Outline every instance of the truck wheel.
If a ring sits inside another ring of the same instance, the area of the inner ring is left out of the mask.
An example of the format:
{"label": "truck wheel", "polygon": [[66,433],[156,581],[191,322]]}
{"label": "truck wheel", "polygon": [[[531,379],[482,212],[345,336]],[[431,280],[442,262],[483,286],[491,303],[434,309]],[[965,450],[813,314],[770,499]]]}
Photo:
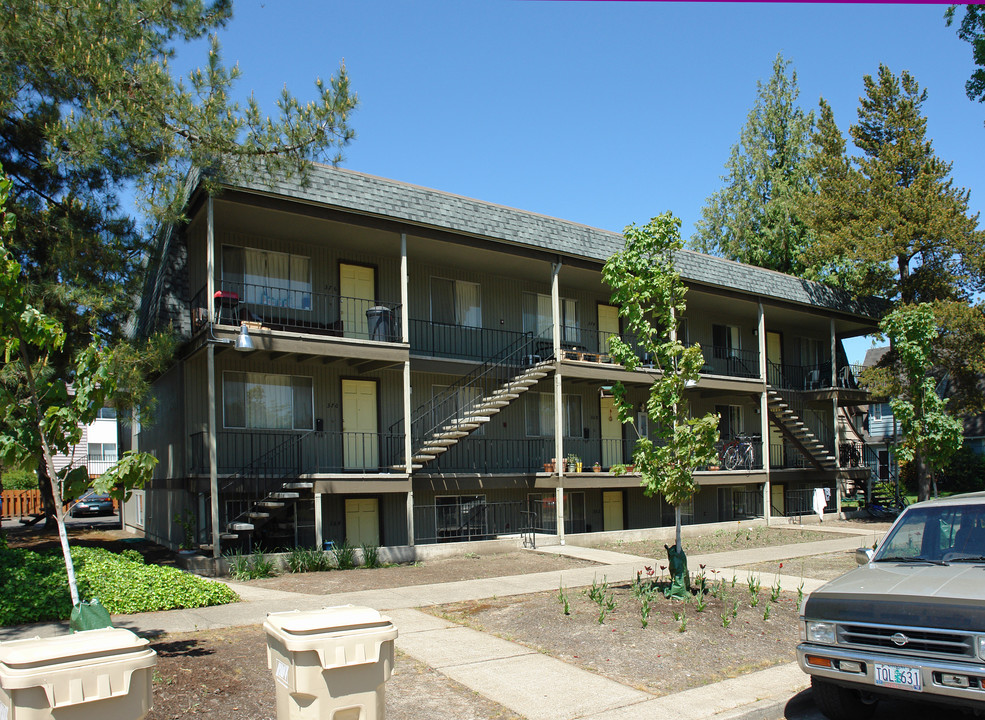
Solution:
{"label": "truck wheel", "polygon": [[811,680],[813,698],[816,704],[823,714],[831,720],[865,720],[873,715],[876,708],[877,700],[864,698],[859,691],[846,688],[816,677],[812,675]]}

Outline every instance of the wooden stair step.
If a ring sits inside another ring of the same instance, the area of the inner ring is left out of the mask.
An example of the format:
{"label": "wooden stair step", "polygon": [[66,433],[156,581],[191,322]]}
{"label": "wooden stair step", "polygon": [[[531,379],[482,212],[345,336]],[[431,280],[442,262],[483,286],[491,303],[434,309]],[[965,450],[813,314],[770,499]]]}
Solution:
{"label": "wooden stair step", "polygon": [[300,498],[300,494],[295,492],[273,492],[268,495],[268,498],[276,500],[292,500]]}
{"label": "wooden stair step", "polygon": [[290,482],[282,484],[283,490],[312,490],[314,485],[312,482]]}
{"label": "wooden stair step", "polygon": [[255,529],[253,524],[244,522],[239,522],[235,521],[227,524],[227,530],[234,533],[243,532],[249,532]]}

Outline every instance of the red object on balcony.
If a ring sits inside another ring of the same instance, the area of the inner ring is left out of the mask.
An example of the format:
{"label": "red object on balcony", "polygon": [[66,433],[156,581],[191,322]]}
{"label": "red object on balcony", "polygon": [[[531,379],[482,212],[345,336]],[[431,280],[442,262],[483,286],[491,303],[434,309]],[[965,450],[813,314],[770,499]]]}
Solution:
{"label": "red object on balcony", "polygon": [[214,293],[214,304],[217,324],[223,324],[223,311],[228,311],[229,324],[238,324],[238,309],[240,301],[238,294],[234,292],[219,290]]}

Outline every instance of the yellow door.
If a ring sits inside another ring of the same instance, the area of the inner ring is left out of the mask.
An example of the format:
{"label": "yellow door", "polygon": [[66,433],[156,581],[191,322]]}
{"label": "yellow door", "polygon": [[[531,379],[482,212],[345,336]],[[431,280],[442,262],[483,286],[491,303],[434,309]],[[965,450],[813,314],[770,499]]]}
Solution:
{"label": "yellow door", "polygon": [[624,529],[623,518],[623,495],[622,491],[603,491],[603,531],[615,531]]}
{"label": "yellow door", "polygon": [[771,487],[771,511],[774,515],[785,516],[785,501],[784,497],[785,485],[773,484]]}
{"label": "yellow door", "polygon": [[615,405],[614,398],[602,397],[600,401],[601,434],[602,442],[602,467],[608,469],[613,465],[623,463],[622,446],[622,428]]}
{"label": "yellow door", "polygon": [[377,498],[350,498],[345,500],[346,541],[349,545],[355,547],[366,545],[379,546],[379,525],[378,502]]}
{"label": "yellow door", "polygon": [[377,392],[375,381],[342,380],[342,418],[344,465],[346,469],[378,470]]}
{"label": "yellow door", "polygon": [[608,342],[609,338],[619,335],[619,322],[618,307],[607,305],[598,305],[599,352],[606,354],[610,351]]}
{"label": "yellow door", "polygon": [[375,305],[375,277],[373,268],[340,263],[340,319],[343,324],[343,333],[345,337],[369,339],[369,328],[366,311]]}

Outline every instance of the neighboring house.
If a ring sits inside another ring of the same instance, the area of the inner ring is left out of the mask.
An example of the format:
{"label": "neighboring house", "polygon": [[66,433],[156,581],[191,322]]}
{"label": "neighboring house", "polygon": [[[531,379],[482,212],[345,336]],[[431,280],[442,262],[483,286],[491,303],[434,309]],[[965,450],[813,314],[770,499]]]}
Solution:
{"label": "neighboring house", "polygon": [[[658,497],[644,498],[637,473],[615,478],[607,469],[630,459],[635,437],[649,430],[642,412],[634,424],[620,425],[609,389],[619,379],[641,405],[654,370],[623,371],[608,357],[608,339],[624,329],[601,278],[602,264],[625,244],[617,233],[345,170],[316,165],[306,186],[291,180],[242,182],[211,198],[193,181],[187,207],[188,225],[161,234],[135,327],[138,334],[171,325],[182,341],[174,366],[155,380],[156,422],[130,432],[123,445],[154,453],[159,460],[153,481],[133,498],[127,521],[157,541],[174,544],[182,538],[172,521],[177,512],[194,511],[203,543],[259,543],[268,548],[336,542],[392,546],[500,536],[531,528],[555,535],[673,525],[674,510]],[[690,397],[695,413],[721,413],[722,461],[695,472],[702,489],[684,512],[685,522],[700,523],[809,512],[814,488],[836,489],[865,470],[840,457],[847,443],[840,418],[845,409],[869,402],[846,362],[840,339],[874,332],[880,306],[805,280],[685,250],[676,261],[689,290],[683,338],[702,347],[706,366]],[[236,341],[254,349],[236,353]]]}
{"label": "neighboring house", "polygon": [[117,461],[118,453],[118,427],[116,410],[110,406],[100,410],[96,420],[82,428],[83,434],[79,443],[73,447],[70,455],[57,453],[52,457],[56,470],[60,470],[67,466],[86,466],[90,477],[98,477]]}

